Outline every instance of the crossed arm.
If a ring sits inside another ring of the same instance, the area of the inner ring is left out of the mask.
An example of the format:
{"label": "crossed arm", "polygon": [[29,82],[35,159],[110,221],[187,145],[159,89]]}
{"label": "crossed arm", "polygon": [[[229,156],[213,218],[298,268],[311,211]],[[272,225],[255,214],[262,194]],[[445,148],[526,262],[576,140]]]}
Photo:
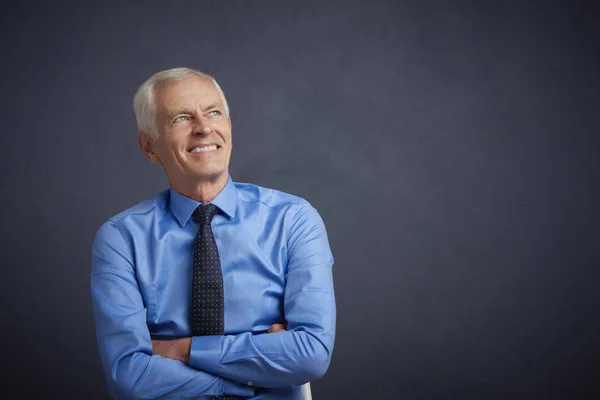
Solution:
{"label": "crossed arm", "polygon": [[322,221],[313,207],[303,207],[293,219],[288,240],[288,268],[284,298],[284,309],[287,326],[273,325],[268,334],[254,335],[248,332],[237,335],[231,335],[185,338],[174,341],[152,341],[146,323],[146,310],[137,280],[131,251],[113,222],[105,223],[98,232],[93,248],[91,285],[98,340],[102,362],[111,393],[116,398],[142,398],[234,395],[244,397],[253,397],[254,389],[248,383],[267,388],[301,384],[321,377],[328,367],[334,340],[335,324],[335,306],[331,268],[333,261]]}
{"label": "crossed arm", "polygon": [[[193,337],[186,337],[182,338],[178,338],[169,340],[152,340],[152,346],[153,354],[179,361],[189,364],[191,342]],[[287,323],[275,323],[269,327],[267,333],[272,333],[287,331]]]}

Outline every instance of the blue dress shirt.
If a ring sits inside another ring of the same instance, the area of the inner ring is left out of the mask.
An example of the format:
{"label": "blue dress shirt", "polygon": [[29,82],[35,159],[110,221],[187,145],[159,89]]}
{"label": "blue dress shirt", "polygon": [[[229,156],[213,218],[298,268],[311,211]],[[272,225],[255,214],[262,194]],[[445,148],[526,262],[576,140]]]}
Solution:
{"label": "blue dress shirt", "polygon": [[[91,289],[101,360],[111,394],[117,398],[209,398],[222,395],[234,395],[256,399],[300,399],[300,384],[322,377],[328,367],[335,338],[335,305],[332,272],[333,259],[322,219],[308,202],[295,196],[249,184],[234,183],[231,178],[223,189],[211,202],[220,210],[213,219],[212,226],[221,261],[224,290],[224,335],[192,337],[189,365],[153,354],[151,340],[190,336],[193,242],[199,226],[190,216],[200,203],[169,189],[111,218],[98,230],[92,249]],[[288,331],[266,334],[270,324],[288,322]]]}

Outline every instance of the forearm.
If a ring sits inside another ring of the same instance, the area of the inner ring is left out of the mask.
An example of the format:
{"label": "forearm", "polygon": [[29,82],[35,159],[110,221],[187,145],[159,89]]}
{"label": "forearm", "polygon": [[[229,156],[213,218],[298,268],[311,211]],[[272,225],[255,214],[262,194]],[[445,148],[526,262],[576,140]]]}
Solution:
{"label": "forearm", "polygon": [[117,367],[107,374],[110,391],[113,396],[120,399],[157,398],[183,398],[226,395],[237,395],[243,397],[253,397],[253,390],[246,385],[194,369],[180,362],[157,356],[149,356],[138,352],[120,360]]}
{"label": "forearm", "polygon": [[[115,362],[112,368],[105,368],[107,378],[110,391],[113,396],[120,399],[155,398],[174,398],[212,396],[227,394],[251,395],[243,390],[247,389],[242,385],[234,382],[228,382],[223,378],[191,368],[180,362],[157,356],[152,356],[142,353],[136,353],[126,356]],[[240,391],[231,390],[232,387],[240,387]]]}
{"label": "forearm", "polygon": [[217,336],[197,337],[193,338],[189,364],[196,368],[243,383],[251,383],[260,387],[277,387],[296,384],[300,384],[320,378],[328,368],[332,349],[330,345],[320,338],[306,331],[289,331],[270,334],[253,335],[250,333],[245,333],[233,336]]}

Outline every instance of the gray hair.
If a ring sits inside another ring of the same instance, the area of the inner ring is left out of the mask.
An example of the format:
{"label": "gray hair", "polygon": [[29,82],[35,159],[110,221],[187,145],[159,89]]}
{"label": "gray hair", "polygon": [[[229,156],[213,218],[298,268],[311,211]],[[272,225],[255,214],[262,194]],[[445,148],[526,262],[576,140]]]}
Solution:
{"label": "gray hair", "polygon": [[158,135],[155,122],[156,112],[155,95],[154,90],[157,84],[170,81],[179,81],[191,76],[198,76],[210,80],[215,86],[221,98],[227,116],[229,116],[229,108],[224,94],[214,77],[197,70],[183,67],[179,67],[158,72],[149,77],[138,89],[134,97],[133,104],[135,114],[137,122],[138,130],[148,133],[155,139]]}

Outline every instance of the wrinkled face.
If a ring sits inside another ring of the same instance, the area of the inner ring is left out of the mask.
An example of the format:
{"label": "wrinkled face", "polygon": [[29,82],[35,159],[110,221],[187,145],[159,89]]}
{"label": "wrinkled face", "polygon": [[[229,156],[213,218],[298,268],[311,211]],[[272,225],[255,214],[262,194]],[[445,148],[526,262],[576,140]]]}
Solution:
{"label": "wrinkled face", "polygon": [[151,141],[152,155],[143,150],[151,161],[161,163],[169,180],[173,182],[192,182],[204,179],[216,179],[226,177],[232,149],[231,132],[231,122],[225,111],[219,92],[210,80],[195,76],[191,76],[183,80],[167,82],[155,86],[156,122],[158,137]]}

